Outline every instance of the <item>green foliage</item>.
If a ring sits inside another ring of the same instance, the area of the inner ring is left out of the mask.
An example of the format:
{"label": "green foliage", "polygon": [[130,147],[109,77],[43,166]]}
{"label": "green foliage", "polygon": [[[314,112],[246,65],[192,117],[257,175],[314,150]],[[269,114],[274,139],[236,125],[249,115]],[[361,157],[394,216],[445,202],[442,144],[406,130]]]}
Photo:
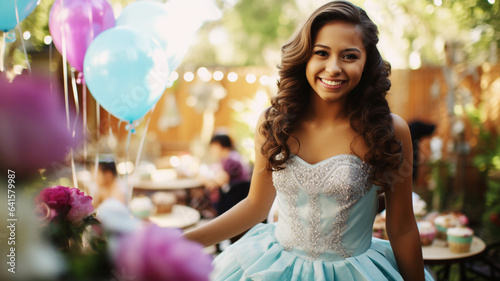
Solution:
{"label": "green foliage", "polygon": [[498,241],[500,234],[500,179],[497,178],[496,180],[490,178],[487,183],[488,187],[485,196],[485,211],[483,215],[482,222],[483,222],[482,235],[483,237],[487,238],[488,242]]}
{"label": "green foliage", "polygon": [[481,117],[482,106],[476,107],[468,107],[466,111],[467,115],[475,130],[478,130],[478,142],[476,148],[476,152],[473,163],[486,178],[487,182],[487,188],[485,196],[485,210],[482,219],[483,224],[482,235],[487,238],[493,240],[498,239],[500,232],[500,137],[490,130],[485,127]]}
{"label": "green foliage", "polygon": [[466,112],[468,117],[471,122],[473,127],[478,131],[478,142],[476,148],[476,154],[473,160],[474,165],[478,168],[480,172],[488,172],[489,170],[493,170],[500,171],[500,137],[490,130],[487,129],[484,125],[484,123],[481,119],[481,111],[482,107],[480,106],[476,108],[472,107],[468,107]]}
{"label": "green foliage", "polygon": [[457,202],[458,200],[452,196],[450,196],[450,188],[449,188],[451,168],[449,162],[442,160],[437,160],[435,161],[429,162],[426,164],[430,167],[431,177],[431,181],[430,185],[434,186],[433,187],[433,197],[432,208],[439,211],[449,211],[451,205],[453,205],[453,201]]}
{"label": "green foliage", "polygon": [[48,24],[50,10],[55,0],[42,0],[39,4],[28,17],[21,22],[21,31],[28,31],[31,33],[31,37],[30,41],[36,50],[40,50],[44,45],[44,37],[50,34]]}
{"label": "green foliage", "polygon": [[[495,49],[493,43],[499,45],[500,39],[500,0],[491,4],[486,0],[443,1],[441,6],[434,5],[434,0],[396,0],[390,1],[372,0],[370,1],[353,1],[365,9],[377,24],[381,32],[381,50],[396,68],[407,67],[408,56],[413,52],[420,54],[422,64],[439,65],[444,63],[444,42],[452,40],[459,43],[462,47],[464,62],[477,64],[488,60]],[[303,19],[310,11],[303,11],[305,0],[277,0],[271,1],[235,0],[216,0],[223,12],[223,17],[218,21],[206,23],[198,32],[199,36],[198,42],[191,47],[184,61],[188,64],[210,66],[220,65],[227,66],[258,65],[276,65],[275,61],[270,62],[268,57],[270,52],[274,55],[279,54],[280,47],[291,35]],[[31,31],[31,42],[37,51],[43,46],[44,36],[49,35],[48,24],[49,13],[54,0],[41,0],[40,4],[21,24],[22,31]],[[210,33],[218,28],[227,32],[228,41],[225,45],[209,43]],[[107,0],[115,7],[124,7],[135,0]],[[322,1],[314,1],[316,7]],[[13,47],[20,48],[17,42]]]}
{"label": "green foliage", "polygon": [[[448,9],[452,14],[461,31],[469,31],[464,33],[470,38],[462,38],[466,59],[468,62],[473,61],[478,63],[487,60],[491,54],[490,46],[492,42],[499,46],[500,40],[500,1],[496,1],[492,4],[485,0],[465,0],[461,1],[444,1],[440,9]],[[434,1],[428,0],[429,3]]]}
{"label": "green foliage", "polygon": [[227,14],[227,20],[233,23],[229,27],[229,31],[233,37],[236,45],[243,53],[247,53],[246,58],[243,62],[244,65],[258,65],[264,63],[262,52],[268,47],[279,49],[279,45],[283,43],[289,37],[296,27],[296,23],[291,18],[294,14],[296,7],[293,1],[286,0],[266,1],[262,1],[257,4],[252,0],[241,0],[234,8],[234,13]]}

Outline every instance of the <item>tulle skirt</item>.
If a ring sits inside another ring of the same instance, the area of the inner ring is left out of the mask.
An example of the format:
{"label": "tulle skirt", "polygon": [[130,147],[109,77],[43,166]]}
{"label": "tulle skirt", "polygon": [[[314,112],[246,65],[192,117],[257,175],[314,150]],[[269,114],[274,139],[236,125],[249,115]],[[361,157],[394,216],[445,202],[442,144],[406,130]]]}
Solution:
{"label": "tulle skirt", "polygon": [[[336,261],[307,260],[285,250],[274,237],[275,224],[259,224],[246,233],[240,240],[227,248],[213,260],[214,271],[211,277],[212,281],[260,280],[273,281],[292,281],[297,280],[326,281],[371,280],[375,281],[390,280],[403,280],[398,271],[396,261],[389,242],[373,237],[371,247],[363,254]],[[430,273],[426,271],[426,280],[434,280]]]}

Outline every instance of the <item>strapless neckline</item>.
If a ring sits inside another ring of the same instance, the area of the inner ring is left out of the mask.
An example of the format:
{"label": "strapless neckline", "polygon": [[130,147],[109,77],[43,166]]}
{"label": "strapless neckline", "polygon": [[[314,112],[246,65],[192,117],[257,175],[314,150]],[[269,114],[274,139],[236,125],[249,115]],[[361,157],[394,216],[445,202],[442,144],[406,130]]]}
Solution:
{"label": "strapless neckline", "polygon": [[358,162],[358,163],[362,163],[365,164],[370,167],[370,165],[356,155],[352,154],[347,154],[343,153],[345,154],[338,154],[319,161],[313,164],[310,163],[306,161],[299,156],[295,154],[291,154],[291,158],[295,158],[301,163],[311,167],[317,166],[333,160],[339,161],[339,159],[345,158],[345,159],[349,158]]}

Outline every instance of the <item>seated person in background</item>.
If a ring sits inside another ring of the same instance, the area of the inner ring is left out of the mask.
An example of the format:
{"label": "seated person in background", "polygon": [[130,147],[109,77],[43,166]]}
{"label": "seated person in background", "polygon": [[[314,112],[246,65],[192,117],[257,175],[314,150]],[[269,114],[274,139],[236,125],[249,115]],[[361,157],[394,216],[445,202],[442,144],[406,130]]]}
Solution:
{"label": "seated person in background", "polygon": [[125,194],[124,189],[118,178],[115,162],[113,161],[99,162],[99,165],[96,180],[96,186],[92,196],[93,198],[93,204],[96,208],[104,201],[109,198],[113,198],[117,199],[122,202],[125,202]]}
{"label": "seated person in background", "polygon": [[211,165],[209,171],[201,174],[200,177],[210,194],[210,198],[212,203],[217,210],[219,215],[221,214],[244,198],[248,192],[250,177],[250,168],[247,163],[243,160],[240,154],[235,150],[231,139],[228,135],[222,134],[217,134],[212,137],[210,144],[209,151],[215,162]]}
{"label": "seated person in background", "polygon": [[421,121],[417,120],[411,122],[408,124],[411,136],[412,141],[413,153],[413,168],[412,177],[413,181],[416,181],[418,174],[418,168],[422,163],[420,157],[420,148],[419,146],[420,142],[423,138],[431,136],[434,132],[436,128],[436,124],[428,123]]}

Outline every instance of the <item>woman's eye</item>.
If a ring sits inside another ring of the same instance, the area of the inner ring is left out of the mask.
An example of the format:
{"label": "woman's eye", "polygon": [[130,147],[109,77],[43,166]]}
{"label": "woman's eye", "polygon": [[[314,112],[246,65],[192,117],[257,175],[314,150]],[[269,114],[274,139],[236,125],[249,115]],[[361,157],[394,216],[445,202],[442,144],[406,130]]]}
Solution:
{"label": "woman's eye", "polygon": [[358,59],[358,56],[354,54],[346,54],[344,57],[344,59],[350,60],[354,60]]}
{"label": "woman's eye", "polygon": [[316,51],[315,54],[321,56],[328,56],[328,53],[325,51],[319,50],[321,51]]}

